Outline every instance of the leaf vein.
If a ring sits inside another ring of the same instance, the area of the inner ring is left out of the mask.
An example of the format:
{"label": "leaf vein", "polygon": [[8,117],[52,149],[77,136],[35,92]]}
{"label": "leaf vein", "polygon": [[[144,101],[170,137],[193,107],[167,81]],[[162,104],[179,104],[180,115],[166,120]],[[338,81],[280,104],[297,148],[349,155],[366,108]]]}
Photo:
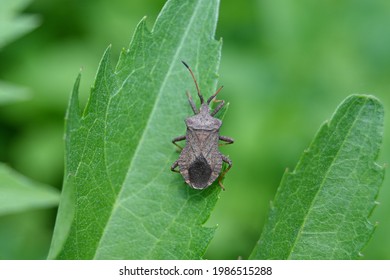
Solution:
{"label": "leaf vein", "polygon": [[[288,259],[290,259],[296,245],[297,245],[298,241],[301,237],[302,234],[304,233],[303,230],[307,222],[307,221],[309,214],[313,208],[313,206],[320,191],[323,187],[328,177],[328,175],[333,166],[333,164],[338,158],[339,153],[344,145],[346,140],[351,132],[355,124],[358,119],[358,117],[356,117],[353,122],[345,136],[342,143],[328,168],[315,195],[311,201],[310,205],[302,223],[300,227],[294,242],[291,247],[291,249],[287,258]],[[360,115],[364,107],[363,105],[362,105],[357,115]],[[349,107],[353,106],[353,102],[349,106]],[[335,129],[333,133],[336,133],[337,129]],[[343,118],[347,117],[344,114]],[[365,100],[365,103],[367,103],[367,100]],[[340,121],[337,125],[339,125]]]}

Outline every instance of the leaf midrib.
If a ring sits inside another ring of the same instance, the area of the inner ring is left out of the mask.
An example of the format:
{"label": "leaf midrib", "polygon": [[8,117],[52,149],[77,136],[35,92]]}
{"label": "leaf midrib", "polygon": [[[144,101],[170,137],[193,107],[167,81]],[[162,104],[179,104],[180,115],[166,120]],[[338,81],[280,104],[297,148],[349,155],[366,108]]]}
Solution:
{"label": "leaf midrib", "polygon": [[[303,221],[296,237],[293,245],[292,245],[288,256],[287,259],[290,259],[295,247],[300,239],[304,228],[307,222],[307,219],[313,208],[314,203],[316,200],[318,195],[322,189],[330,171],[332,168],[334,162],[338,159],[339,153],[341,151],[345,144],[346,140],[349,136],[353,127],[355,126],[355,124],[363,109],[365,104],[367,103],[367,98],[364,103],[361,107],[358,114],[353,123],[350,127],[344,139],[342,144],[338,150],[327,171],[326,172],[324,177],[316,193],[311,202],[309,209],[306,213],[305,217]],[[352,104],[351,104],[348,109],[352,106],[354,105]]]}
{"label": "leaf midrib", "polygon": [[[108,224],[112,216],[112,214],[119,206],[119,199],[123,191],[125,183],[127,180],[131,170],[134,162],[137,157],[140,150],[143,145],[145,136],[151,121],[156,111],[157,105],[160,101],[163,90],[165,88],[168,78],[171,74],[173,67],[178,59],[178,55],[180,52],[190,29],[193,23],[195,17],[202,1],[197,1],[197,3],[186,28],[183,36],[177,47],[175,52],[160,88],[154,103],[152,109],[151,113],[150,113],[140,139],[138,143],[132,159],[127,169],[128,171],[121,185],[120,191],[116,197],[115,202],[111,210],[111,214],[107,220],[106,225]],[[96,255],[103,239],[107,231],[107,225],[103,231],[100,237],[99,242],[96,247],[95,253],[93,259],[96,259]],[[153,248],[155,248],[157,242],[155,242]]]}

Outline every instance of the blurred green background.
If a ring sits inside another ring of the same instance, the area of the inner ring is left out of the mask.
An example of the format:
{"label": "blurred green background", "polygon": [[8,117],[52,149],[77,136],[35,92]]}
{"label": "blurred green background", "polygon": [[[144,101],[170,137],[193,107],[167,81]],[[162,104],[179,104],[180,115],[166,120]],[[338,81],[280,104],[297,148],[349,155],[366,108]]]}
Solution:
{"label": "blurred green background", "polygon": [[[257,0],[233,1],[222,0],[216,37],[224,40],[220,72],[220,83],[225,86],[222,97],[231,103],[225,119],[222,134],[234,137],[236,144],[223,148],[223,152],[233,158],[234,166],[225,181],[226,192],[221,193],[221,198],[207,225],[220,225],[206,255],[207,259],[235,259],[248,257],[261,232],[270,202],[286,168],[293,169],[303,151],[309,144],[321,124],[332,115],[338,104],[351,93],[373,94],[383,102],[386,112],[384,143],[378,163],[390,163],[389,111],[390,97],[390,0],[349,0],[327,1]],[[105,49],[111,43],[113,47],[113,60],[117,59],[120,49],[127,46],[137,23],[146,14],[150,29],[165,0],[83,0],[34,0],[22,12],[26,14],[37,14],[40,19],[40,26],[16,41],[0,49],[0,79],[28,88],[32,94],[30,100],[0,106],[0,161],[5,162],[24,175],[61,189],[63,170],[63,121],[69,95],[78,72],[82,67],[81,101],[85,103],[99,62]],[[0,217],[0,257],[11,259],[40,259],[46,257],[54,224],[56,208],[9,215]],[[377,229],[364,253],[363,259],[390,259],[390,201],[389,176],[386,177],[378,198],[379,204],[370,219],[379,223]]]}

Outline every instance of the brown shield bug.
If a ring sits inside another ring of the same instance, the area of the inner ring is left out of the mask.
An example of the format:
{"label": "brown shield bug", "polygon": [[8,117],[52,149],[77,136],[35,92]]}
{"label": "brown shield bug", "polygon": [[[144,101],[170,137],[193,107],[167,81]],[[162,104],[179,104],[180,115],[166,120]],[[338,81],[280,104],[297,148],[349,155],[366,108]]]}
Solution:
{"label": "brown shield bug", "polygon": [[[235,141],[231,138],[219,135],[219,130],[222,124],[222,121],[214,117],[217,113],[224,105],[223,99],[214,110],[210,113],[209,104],[217,95],[223,87],[222,86],[205,102],[191,68],[183,61],[182,62],[190,72],[194,81],[201,104],[199,111],[188,91],[187,94],[190,105],[195,115],[187,118],[185,121],[187,128],[186,135],[180,136],[173,139],[171,142],[180,148],[181,152],[179,159],[172,164],[171,170],[175,172],[181,173],[186,183],[195,189],[204,189],[209,186],[219,177],[218,183],[224,191],[224,188],[221,181],[232,166],[232,161],[219,151],[218,145],[231,144]],[[175,142],[186,140],[186,144],[183,148]],[[228,167],[221,173],[223,162],[227,163]],[[220,140],[226,142],[223,144],[219,144]],[[179,166],[179,170],[175,169]]]}

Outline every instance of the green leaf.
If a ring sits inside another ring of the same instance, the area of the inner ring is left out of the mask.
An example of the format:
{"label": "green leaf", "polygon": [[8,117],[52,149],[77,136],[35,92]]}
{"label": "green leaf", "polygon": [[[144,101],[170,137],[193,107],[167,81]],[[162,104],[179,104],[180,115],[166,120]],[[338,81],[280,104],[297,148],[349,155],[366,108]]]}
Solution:
{"label": "green leaf", "polygon": [[0,105],[23,101],[28,99],[31,98],[31,92],[26,88],[1,81],[0,82]]}
{"label": "green leaf", "polygon": [[33,181],[16,172],[4,164],[0,162],[0,215],[6,215],[12,213],[19,212],[31,209],[51,207],[57,205],[59,201],[59,191],[52,187],[42,184]]}
{"label": "green leaf", "polygon": [[110,47],[102,58],[89,101],[84,111],[80,116],[77,99],[79,79],[77,79],[69,106],[66,123],[66,171],[62,196],[49,258],[72,259],[197,259],[201,258],[216,229],[202,226],[209,216],[217,200],[220,188],[214,185],[203,191],[194,190],[187,186],[179,174],[170,171],[170,166],[179,155],[170,140],[185,133],[184,118],[192,114],[184,93],[188,88],[194,93],[194,84],[187,70],[180,61],[185,60],[193,69],[205,96],[215,92],[217,80],[216,72],[219,64],[221,43],[214,40],[219,0],[171,0],[166,3],[151,32],[147,30],[144,19],[139,24],[128,49],[123,50],[116,68],[112,69],[110,63]]}
{"label": "green leaf", "polygon": [[[0,49],[4,46],[10,43],[26,33],[37,27],[39,22],[38,17],[34,15],[19,15],[19,11],[21,10],[31,2],[30,0],[0,0]],[[23,87],[18,86],[0,81],[0,105],[22,101],[31,98],[31,94],[29,90]]]}
{"label": "green leaf", "polygon": [[372,96],[354,95],[347,98],[339,107],[330,122],[323,125],[309,148],[305,151],[293,172],[286,172],[272,204],[268,220],[259,241],[251,255],[250,259],[356,259],[372,235],[375,226],[368,221],[368,217],[376,204],[375,199],[384,176],[384,169],[374,162],[378,155],[382,139],[384,112],[382,105],[377,99]]}
{"label": "green leaf", "polygon": [[19,11],[26,7],[32,0],[2,0],[0,3],[0,48],[9,43],[15,40],[38,26],[39,20],[37,16],[33,15],[19,15]]}

